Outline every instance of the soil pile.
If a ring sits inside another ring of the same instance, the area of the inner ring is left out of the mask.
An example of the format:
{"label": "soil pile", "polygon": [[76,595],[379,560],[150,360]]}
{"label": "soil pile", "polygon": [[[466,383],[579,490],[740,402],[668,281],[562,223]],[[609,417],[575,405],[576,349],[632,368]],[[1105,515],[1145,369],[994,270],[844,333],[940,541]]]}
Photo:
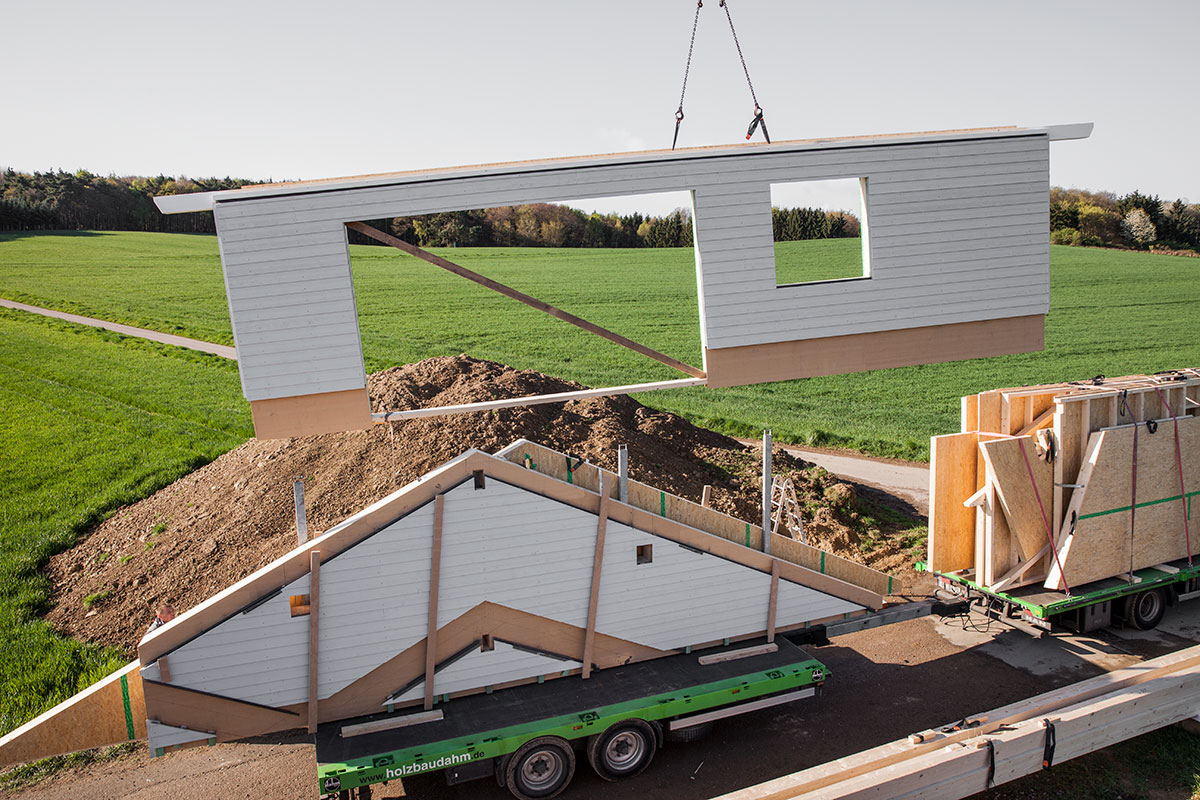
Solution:
{"label": "soil pile", "polygon": [[[308,528],[314,536],[472,447],[492,453],[523,437],[615,471],[618,444],[628,445],[631,477],[698,502],[705,484],[711,484],[713,508],[753,522],[759,520],[760,460],[757,453],[731,438],[697,427],[675,414],[654,411],[625,396],[402,421],[361,431],[282,440],[251,440],[139,503],[126,507],[97,527],[75,547],[53,558],[46,569],[55,586],[54,606],[46,617],[56,628],[82,640],[113,645],[132,653],[159,605],[169,602],[180,614],[297,546],[291,483],[296,475],[305,478]],[[377,411],[446,405],[578,389],[582,386],[533,371],[518,371],[496,363],[461,356],[432,359],[370,375],[368,388]],[[912,565],[899,543],[885,543],[864,557],[862,527],[853,488],[777,449],[773,456],[775,473],[793,477],[804,512],[810,543],[886,570]]]}

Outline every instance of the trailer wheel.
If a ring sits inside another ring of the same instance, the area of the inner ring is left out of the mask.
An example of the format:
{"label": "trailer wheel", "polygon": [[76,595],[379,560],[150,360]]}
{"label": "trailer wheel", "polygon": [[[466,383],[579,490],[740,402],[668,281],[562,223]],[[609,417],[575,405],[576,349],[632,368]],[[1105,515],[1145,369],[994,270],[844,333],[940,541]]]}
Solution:
{"label": "trailer wheel", "polygon": [[617,781],[638,775],[648,767],[654,756],[657,745],[657,737],[652,726],[642,719],[632,718],[614,724],[602,733],[590,737],[587,744],[588,760],[595,772],[602,778],[609,781]]}
{"label": "trailer wheel", "polygon": [[575,757],[570,744],[564,739],[554,736],[545,736],[530,740],[520,747],[508,760],[504,770],[505,784],[510,793],[521,800],[533,800],[555,797],[567,786],[573,776],[575,768]]}
{"label": "trailer wheel", "polygon": [[1143,631],[1152,629],[1157,626],[1164,616],[1166,606],[1164,597],[1161,589],[1150,589],[1129,597],[1128,602],[1127,622],[1137,629]]}
{"label": "trailer wheel", "polygon": [[667,731],[666,736],[667,740],[673,742],[685,743],[698,741],[706,737],[712,732],[714,725],[712,722],[704,722],[698,724]]}

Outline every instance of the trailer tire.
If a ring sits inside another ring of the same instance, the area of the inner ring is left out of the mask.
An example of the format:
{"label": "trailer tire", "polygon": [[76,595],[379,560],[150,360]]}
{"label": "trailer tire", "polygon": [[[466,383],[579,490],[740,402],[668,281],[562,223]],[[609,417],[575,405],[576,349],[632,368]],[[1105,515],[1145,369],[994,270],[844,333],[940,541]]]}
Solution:
{"label": "trailer tire", "polygon": [[1145,631],[1155,628],[1163,618],[1166,608],[1165,598],[1162,590],[1156,588],[1147,590],[1131,596],[1127,601],[1127,622],[1136,629]]}
{"label": "trailer tire", "polygon": [[668,730],[666,733],[667,740],[672,742],[685,743],[698,741],[706,737],[712,732],[714,723],[712,722],[705,722],[673,730]]}
{"label": "trailer tire", "polygon": [[602,733],[589,737],[587,744],[588,760],[594,771],[604,780],[615,781],[633,777],[644,771],[652,761],[658,745],[658,737],[650,723],[638,718],[630,718],[614,724]]}
{"label": "trailer tire", "polygon": [[575,769],[575,759],[573,750],[567,741],[557,736],[542,736],[526,742],[508,759],[504,769],[504,782],[509,792],[520,800],[540,800],[557,796],[571,782]]}

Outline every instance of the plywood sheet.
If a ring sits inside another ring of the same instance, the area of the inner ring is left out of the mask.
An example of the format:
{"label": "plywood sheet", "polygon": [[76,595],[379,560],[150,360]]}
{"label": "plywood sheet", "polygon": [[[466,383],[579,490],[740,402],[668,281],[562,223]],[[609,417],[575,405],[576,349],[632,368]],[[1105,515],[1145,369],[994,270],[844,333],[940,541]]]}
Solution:
{"label": "plywood sheet", "polygon": [[1022,560],[1032,557],[1049,539],[1047,526],[1052,515],[1053,485],[1053,467],[1038,457],[1036,444],[1031,435],[1016,438],[983,442],[979,445],[988,466],[989,477],[995,484],[998,499],[1016,541],[1018,552]]}
{"label": "plywood sheet", "polygon": [[1037,351],[1044,348],[1044,315],[1030,315],[1006,318],[808,339],[704,350],[708,387],[724,387],[779,380],[784,380]]}
{"label": "plywood sheet", "polygon": [[928,554],[930,570],[944,572],[966,569],[974,566],[975,508],[965,508],[962,503],[976,491],[978,434],[971,432],[932,437],[931,444],[929,531]]}
{"label": "plywood sheet", "polygon": [[[1149,434],[1144,424],[1137,427],[1137,457],[1136,514],[1130,512],[1133,492],[1132,469],[1134,446],[1134,425],[1108,429],[1093,435],[1079,480],[1086,484],[1068,509],[1077,513],[1077,524],[1058,549],[1058,565],[1053,566],[1045,584],[1048,588],[1062,589],[1188,556],[1183,515],[1188,508],[1181,496],[1173,422],[1160,423],[1156,434]],[[1187,501],[1193,507],[1200,492],[1200,419],[1188,418],[1178,422]],[[1189,521],[1192,555],[1200,551],[1200,536],[1193,513]]]}
{"label": "plywood sheet", "polygon": [[138,660],[134,661],[106,678],[0,738],[0,766],[31,761],[51,756],[146,738],[146,711]]}
{"label": "plywood sheet", "polygon": [[370,403],[367,388],[251,401],[251,408],[256,437],[265,439],[315,435],[342,431],[367,429],[372,426]]}

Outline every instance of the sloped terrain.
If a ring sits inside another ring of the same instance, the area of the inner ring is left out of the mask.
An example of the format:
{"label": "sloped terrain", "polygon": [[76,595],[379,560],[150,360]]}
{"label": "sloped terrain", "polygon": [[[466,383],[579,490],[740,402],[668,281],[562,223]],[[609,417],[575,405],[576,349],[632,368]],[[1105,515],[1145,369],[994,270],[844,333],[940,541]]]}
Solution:
{"label": "sloped terrain", "polygon": [[[292,483],[294,476],[304,476],[310,534],[318,534],[470,448],[494,452],[522,437],[615,471],[618,444],[628,445],[631,477],[698,502],[705,484],[712,484],[712,507],[750,521],[759,520],[760,460],[758,453],[730,438],[695,426],[679,416],[649,409],[630,397],[611,397],[398,422],[363,431],[281,440],[251,440],[139,503],[125,508],[98,526],[74,548],[53,558],[47,569],[55,587],[54,604],[47,617],[57,629],[83,640],[117,646],[132,652],[160,604],[169,603],[182,613],[296,546]],[[370,375],[370,391],[375,409],[388,410],[455,404],[583,388],[533,371],[517,371],[496,363],[461,356],[432,359]],[[868,529],[852,487],[778,450],[773,454],[775,473],[792,475],[803,505],[810,543],[892,573],[912,564],[902,536]]]}

